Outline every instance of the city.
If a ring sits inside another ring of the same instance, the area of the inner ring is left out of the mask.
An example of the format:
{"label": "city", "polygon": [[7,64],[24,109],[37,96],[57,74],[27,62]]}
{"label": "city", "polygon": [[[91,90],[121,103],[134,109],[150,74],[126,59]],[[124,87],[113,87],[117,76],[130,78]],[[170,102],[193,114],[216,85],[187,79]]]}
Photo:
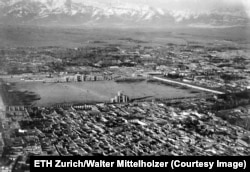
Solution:
{"label": "city", "polygon": [[[5,33],[11,32],[22,37],[11,37],[0,43],[0,171],[30,171],[29,157],[34,155],[41,156],[250,156],[250,52],[247,26],[215,28],[191,28],[184,29],[180,26],[166,30],[162,29],[119,28],[105,29],[101,28],[89,29],[47,26],[25,25],[11,25],[0,24],[0,40],[4,40]],[[34,34],[34,39],[26,39],[29,34]]]}

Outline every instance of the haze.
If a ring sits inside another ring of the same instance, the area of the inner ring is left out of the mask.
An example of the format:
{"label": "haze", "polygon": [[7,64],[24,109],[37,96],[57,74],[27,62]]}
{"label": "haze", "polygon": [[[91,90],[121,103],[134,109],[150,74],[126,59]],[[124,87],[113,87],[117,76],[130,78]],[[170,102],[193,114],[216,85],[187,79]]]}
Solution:
{"label": "haze", "polygon": [[[223,7],[229,7],[227,8],[234,7],[241,7],[245,8],[246,11],[249,15],[250,7],[250,1],[248,0],[200,0],[104,0],[96,0],[97,2],[114,3],[124,2],[137,4],[148,5],[156,7],[158,7],[166,9],[173,9],[178,10],[187,9],[199,11],[200,10],[210,10],[214,8]],[[79,0],[77,1],[81,1],[83,0]]]}

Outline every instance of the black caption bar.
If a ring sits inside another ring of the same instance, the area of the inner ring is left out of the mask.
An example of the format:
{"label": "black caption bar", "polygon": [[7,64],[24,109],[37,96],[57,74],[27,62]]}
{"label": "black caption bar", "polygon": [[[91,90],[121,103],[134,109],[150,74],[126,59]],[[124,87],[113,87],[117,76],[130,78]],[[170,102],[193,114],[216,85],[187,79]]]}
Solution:
{"label": "black caption bar", "polygon": [[182,157],[165,156],[163,157],[153,157],[149,156],[145,157],[93,157],[69,156],[65,157],[45,156],[32,156],[30,159],[30,168],[31,172],[37,172],[46,170],[46,172],[63,169],[78,171],[83,171],[83,169],[97,168],[110,169],[120,169],[124,168],[128,169],[137,168],[151,168],[169,170],[167,171],[176,170],[187,170],[192,169],[207,170],[231,170],[235,171],[240,170],[249,171],[250,157],[186,157],[188,156]]}

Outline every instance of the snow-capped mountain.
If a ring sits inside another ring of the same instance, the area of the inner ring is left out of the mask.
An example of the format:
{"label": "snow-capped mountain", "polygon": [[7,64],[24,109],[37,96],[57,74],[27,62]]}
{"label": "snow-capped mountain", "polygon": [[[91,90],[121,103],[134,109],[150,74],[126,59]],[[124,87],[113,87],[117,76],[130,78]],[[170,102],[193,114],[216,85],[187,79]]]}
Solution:
{"label": "snow-capped mountain", "polygon": [[52,24],[75,25],[127,25],[129,26],[146,25],[160,26],[174,24],[183,24],[187,25],[194,24],[200,24],[204,23],[214,25],[245,25],[249,20],[245,11],[239,7],[231,9],[226,8],[207,11],[200,11],[198,12],[190,10],[169,10],[151,7],[147,5],[139,5],[126,3],[122,3],[119,1],[111,3],[89,0],[0,0],[0,23],[11,23],[34,24]]}

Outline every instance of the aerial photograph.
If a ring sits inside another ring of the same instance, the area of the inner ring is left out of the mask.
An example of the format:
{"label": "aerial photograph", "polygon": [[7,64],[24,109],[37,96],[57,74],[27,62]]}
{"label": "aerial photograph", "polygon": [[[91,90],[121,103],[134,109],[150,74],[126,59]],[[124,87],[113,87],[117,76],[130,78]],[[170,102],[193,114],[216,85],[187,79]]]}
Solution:
{"label": "aerial photograph", "polygon": [[30,169],[30,156],[225,156],[250,156],[250,0],[0,0],[0,172],[24,172]]}

